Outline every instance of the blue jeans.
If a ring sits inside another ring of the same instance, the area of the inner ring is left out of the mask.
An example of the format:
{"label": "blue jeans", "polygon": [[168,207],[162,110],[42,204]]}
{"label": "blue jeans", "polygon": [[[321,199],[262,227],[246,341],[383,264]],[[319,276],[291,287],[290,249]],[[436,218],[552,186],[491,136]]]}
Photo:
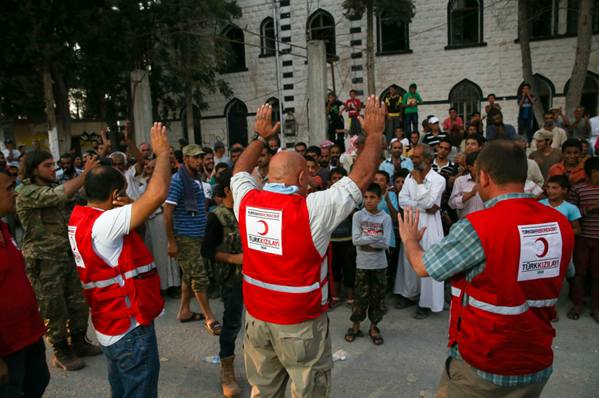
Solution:
{"label": "blue jeans", "polygon": [[220,350],[219,355],[221,358],[225,358],[235,354],[235,342],[241,326],[243,307],[243,297],[241,284],[238,286],[234,285],[233,287],[222,287],[221,294],[224,304],[223,323],[221,333],[219,337]]}
{"label": "blue jeans", "polygon": [[101,346],[108,361],[108,376],[113,398],[154,398],[158,396],[158,382],[160,365],[154,323],[149,326],[139,326],[130,332],[118,342],[107,347]]}
{"label": "blue jeans", "polygon": [[403,123],[404,121],[404,136],[409,139],[409,135],[414,131],[419,132],[418,118],[418,114],[419,113],[416,112],[412,113],[408,113],[404,114]]}

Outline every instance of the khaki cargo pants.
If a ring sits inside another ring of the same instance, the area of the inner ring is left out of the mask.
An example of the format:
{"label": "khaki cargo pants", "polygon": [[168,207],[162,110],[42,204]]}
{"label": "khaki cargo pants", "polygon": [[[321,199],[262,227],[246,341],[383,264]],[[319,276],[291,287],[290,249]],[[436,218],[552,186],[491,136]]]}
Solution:
{"label": "khaki cargo pants", "polygon": [[511,387],[503,387],[495,384],[480,377],[472,367],[463,360],[449,357],[446,361],[437,392],[436,398],[476,398],[480,397],[507,398],[536,398],[540,397],[546,381],[540,383]]}
{"label": "khaki cargo pants", "polygon": [[291,378],[291,392],[293,398],[324,397],[329,397],[331,385],[331,371],[333,366],[329,328],[329,322],[326,312],[316,319],[292,325],[280,325],[261,321],[256,319],[246,312],[244,343],[244,356],[247,378],[252,388],[251,397],[277,398],[284,397],[288,379]]}

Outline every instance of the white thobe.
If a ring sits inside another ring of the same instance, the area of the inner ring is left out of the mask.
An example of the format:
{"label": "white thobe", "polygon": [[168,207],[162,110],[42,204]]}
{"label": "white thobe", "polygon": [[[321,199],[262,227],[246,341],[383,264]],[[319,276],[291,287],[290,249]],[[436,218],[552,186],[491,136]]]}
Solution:
{"label": "white thobe", "polygon": [[[401,208],[411,207],[418,209],[420,213],[419,228],[427,227],[420,243],[425,251],[434,244],[442,240],[444,236],[440,211],[431,214],[425,212],[434,205],[441,206],[442,195],[445,189],[446,181],[441,175],[431,169],[426,176],[422,184],[418,184],[410,174],[406,179],[402,189],[398,196],[398,203]],[[403,245],[399,257],[394,292],[408,298],[415,297],[420,293],[419,307],[429,308],[434,312],[442,311],[444,302],[444,283],[436,281],[429,277],[419,278],[406,258]]]}

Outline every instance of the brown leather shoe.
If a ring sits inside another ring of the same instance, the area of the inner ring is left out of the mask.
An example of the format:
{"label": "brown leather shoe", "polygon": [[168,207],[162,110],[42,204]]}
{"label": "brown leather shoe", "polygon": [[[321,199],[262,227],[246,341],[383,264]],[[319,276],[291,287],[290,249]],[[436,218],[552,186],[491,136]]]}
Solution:
{"label": "brown leather shoe", "polygon": [[54,345],[54,355],[52,359],[52,364],[56,367],[62,369],[66,371],[74,371],[79,370],[85,367],[85,362],[77,356],[69,345],[65,343],[66,344],[60,344]]}
{"label": "brown leather shoe", "polygon": [[241,390],[239,385],[236,379],[234,371],[234,361],[235,355],[224,358],[221,358],[221,367],[220,376],[223,393],[223,396],[227,398],[231,398],[240,396]]}
{"label": "brown leather shoe", "polygon": [[100,347],[92,344],[86,337],[85,335],[76,335],[71,337],[71,346],[74,352],[77,356],[82,357],[96,356],[102,354],[102,351]]}

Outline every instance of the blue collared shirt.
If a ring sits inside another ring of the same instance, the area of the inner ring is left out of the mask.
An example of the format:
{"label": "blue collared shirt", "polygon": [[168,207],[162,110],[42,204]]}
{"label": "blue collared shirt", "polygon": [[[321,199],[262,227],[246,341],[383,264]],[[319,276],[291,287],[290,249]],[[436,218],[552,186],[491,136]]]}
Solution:
{"label": "blue collared shirt", "polygon": [[[466,279],[470,281],[484,271],[486,257],[480,240],[474,228],[467,218],[463,218],[452,227],[448,236],[425,252],[423,261],[428,274],[435,280],[444,281],[462,272],[466,272]],[[525,375],[509,376],[490,373],[474,368],[478,375],[484,379],[500,386],[509,387],[538,383],[547,380],[553,371],[551,366],[541,371]],[[498,196],[484,203],[485,208],[490,208],[500,201],[521,198],[534,198],[532,194],[522,193],[511,193]],[[450,348],[449,355],[455,358],[460,358],[457,344]]]}

